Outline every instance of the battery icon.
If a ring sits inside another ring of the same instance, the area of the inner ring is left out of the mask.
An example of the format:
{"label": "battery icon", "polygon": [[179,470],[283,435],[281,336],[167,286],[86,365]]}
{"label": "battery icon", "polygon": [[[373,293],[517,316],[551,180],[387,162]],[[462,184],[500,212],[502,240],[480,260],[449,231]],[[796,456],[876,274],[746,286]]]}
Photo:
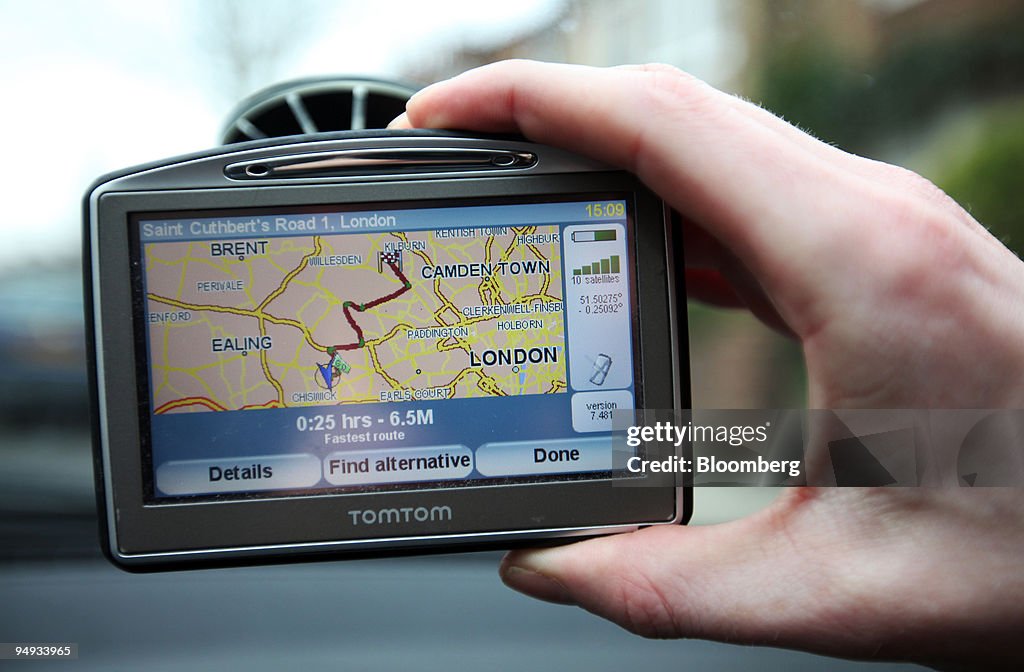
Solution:
{"label": "battery icon", "polygon": [[615,228],[605,230],[582,230],[574,231],[571,235],[573,242],[598,242],[615,241],[617,237]]}

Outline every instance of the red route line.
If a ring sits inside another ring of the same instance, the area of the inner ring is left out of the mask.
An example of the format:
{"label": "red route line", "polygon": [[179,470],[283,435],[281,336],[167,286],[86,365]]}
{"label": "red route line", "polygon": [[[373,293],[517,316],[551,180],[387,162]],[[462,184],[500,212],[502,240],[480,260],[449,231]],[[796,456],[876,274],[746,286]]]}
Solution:
{"label": "red route line", "polygon": [[396,298],[400,296],[411,289],[411,284],[395,263],[388,262],[388,266],[403,283],[401,288],[387,295],[359,305],[349,301],[343,302],[343,311],[348,322],[357,335],[358,341],[354,343],[333,345],[334,349],[342,351],[353,350],[363,347],[365,343],[363,332],[355,320],[350,311],[354,310],[360,313]]}

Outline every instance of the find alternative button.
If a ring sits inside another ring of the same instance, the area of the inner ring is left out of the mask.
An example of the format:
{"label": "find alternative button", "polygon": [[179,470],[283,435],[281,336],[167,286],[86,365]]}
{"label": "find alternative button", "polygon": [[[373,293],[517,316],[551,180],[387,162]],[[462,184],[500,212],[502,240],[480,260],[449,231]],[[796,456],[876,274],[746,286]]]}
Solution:
{"label": "find alternative button", "polygon": [[354,485],[386,483],[453,480],[467,478],[473,469],[473,453],[464,445],[445,445],[428,447],[400,448],[385,450],[347,451],[330,453],[323,461],[324,478],[333,485]]}

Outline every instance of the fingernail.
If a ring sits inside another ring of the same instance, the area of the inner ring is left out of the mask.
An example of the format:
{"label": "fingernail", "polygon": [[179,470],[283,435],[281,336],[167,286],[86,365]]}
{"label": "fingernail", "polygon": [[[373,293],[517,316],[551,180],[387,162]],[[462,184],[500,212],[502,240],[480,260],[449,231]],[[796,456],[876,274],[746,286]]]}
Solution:
{"label": "fingernail", "polygon": [[407,114],[403,112],[390,122],[387,126],[388,129],[399,127],[409,127],[409,123],[408,121]]}
{"label": "fingernail", "polygon": [[503,581],[507,586],[530,597],[548,602],[565,605],[577,605],[570,593],[560,582],[553,578],[525,568],[513,565],[503,565],[500,574]]}

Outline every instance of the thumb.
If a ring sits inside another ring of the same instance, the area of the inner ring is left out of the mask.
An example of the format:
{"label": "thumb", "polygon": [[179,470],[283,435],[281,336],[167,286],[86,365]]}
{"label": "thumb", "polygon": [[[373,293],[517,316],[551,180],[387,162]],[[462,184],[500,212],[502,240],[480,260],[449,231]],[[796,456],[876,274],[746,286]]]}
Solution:
{"label": "thumb", "polygon": [[688,637],[752,644],[765,644],[847,655],[870,655],[878,649],[870,633],[843,626],[853,609],[844,595],[837,595],[828,564],[815,557],[815,548],[834,546],[828,539],[802,539],[799,544],[791,533],[793,513],[810,494],[786,495],[768,510],[739,521],[707,527],[654,526],[632,533],[592,539],[566,546],[509,552],[500,569],[502,579],[509,587],[539,599],[562,604],[574,604],[646,637]]}

